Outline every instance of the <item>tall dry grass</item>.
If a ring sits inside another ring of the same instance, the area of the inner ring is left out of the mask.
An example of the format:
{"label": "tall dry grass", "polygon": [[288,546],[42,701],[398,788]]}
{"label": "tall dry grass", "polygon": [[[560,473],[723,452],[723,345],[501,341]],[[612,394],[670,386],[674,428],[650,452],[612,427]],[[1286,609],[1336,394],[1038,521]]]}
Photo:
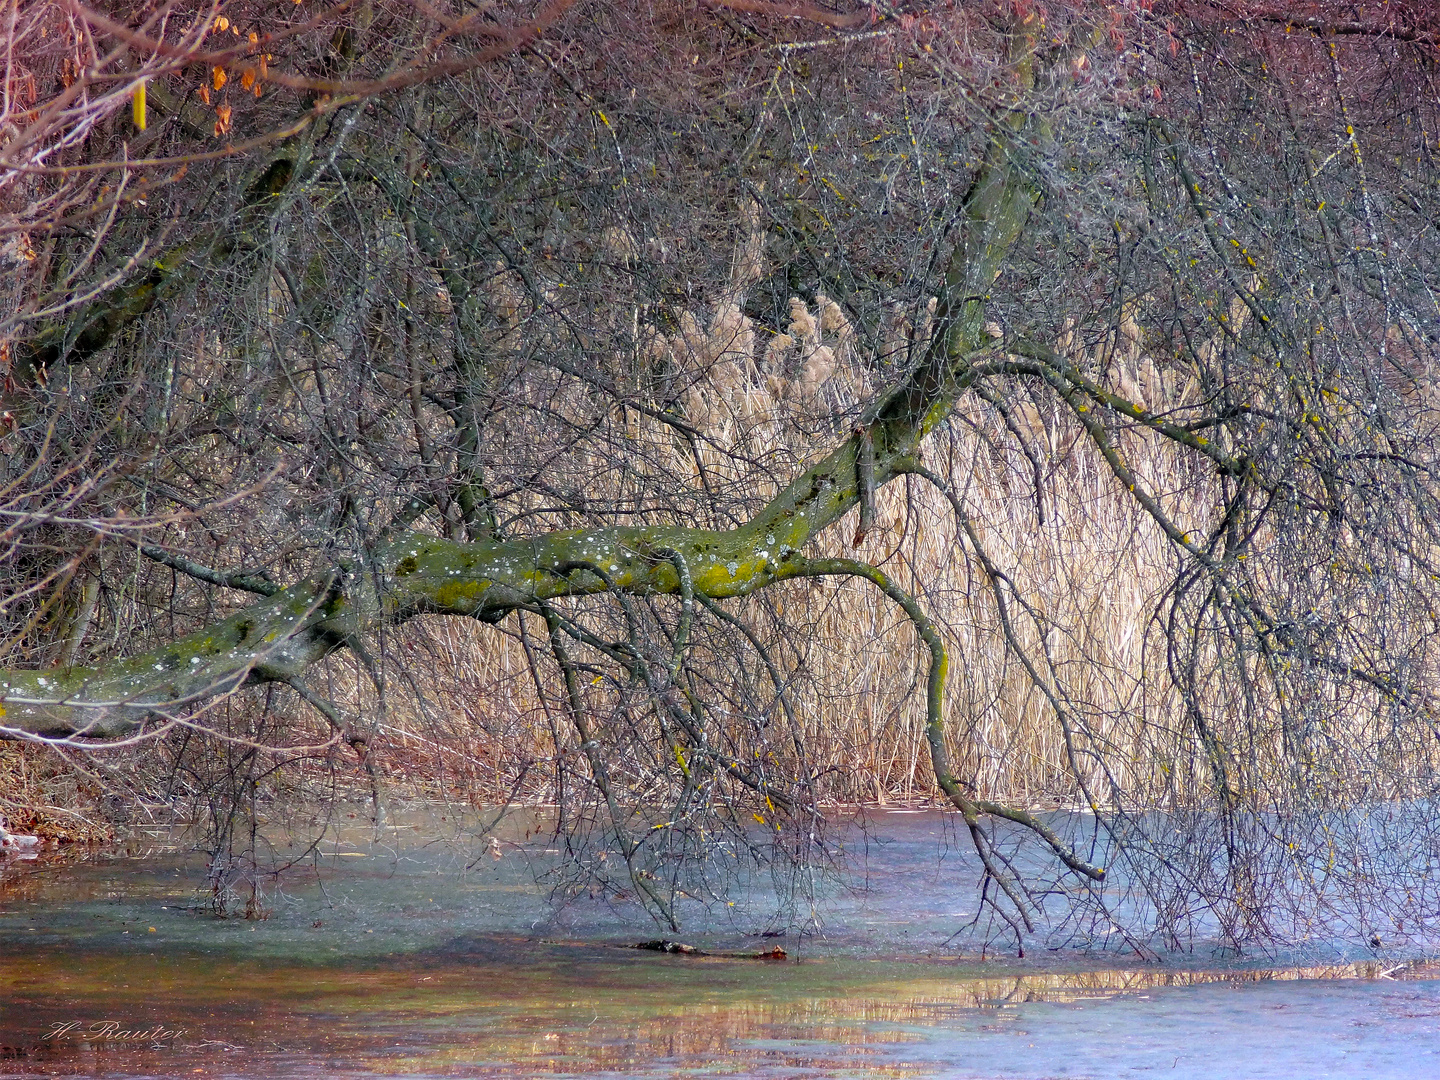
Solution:
{"label": "tall dry grass", "polygon": [[[1059,401],[1017,382],[965,399],[923,450],[928,467],[943,476],[965,508],[988,562],[1005,575],[1011,626],[1003,627],[993,584],[946,498],[917,477],[900,478],[878,493],[877,525],[855,550],[853,519],[837,523],[815,553],[855,555],[877,565],[917,599],[941,629],[951,657],[944,716],[958,771],[982,796],[1029,806],[1178,805],[1216,792],[1215,764],[1173,678],[1168,618],[1178,562],[1161,530],[1119,482]],[[770,499],[806,460],[842,439],[866,402],[928,342],[934,302],[892,307],[864,333],[831,298],[791,299],[784,319],[766,326],[745,313],[745,296],[763,274],[758,214],[743,215],[727,283],[710,302],[662,322],[637,299],[574,300],[557,286],[538,304],[503,267],[488,280],[493,350],[511,406],[495,455],[558,431],[571,439],[549,468],[550,493],[517,490],[505,508],[529,528],[593,526],[605,515],[554,510],[554,490],[575,489],[599,507],[634,507],[639,521],[688,506],[699,524],[724,528]],[[716,741],[738,755],[773,762],[777,775],[807,777],[820,797],[841,801],[920,803],[936,796],[924,731],[925,652],[903,614],[884,596],[860,581],[789,582],[725,607],[753,628],[784,684],[784,704],[752,646],[702,612],[690,666],[705,683]],[[336,655],[316,675],[316,686],[366,725],[375,762],[395,780],[484,803],[549,800],[577,745],[538,617],[513,617],[497,628],[428,617],[386,633],[377,645],[388,676],[378,688],[352,655]],[[1251,657],[1227,657],[1223,632],[1204,638],[1193,656],[1219,744],[1244,757],[1252,779],[1285,783],[1293,763],[1279,682]],[[1055,345],[1117,392],[1154,409],[1187,407],[1197,394],[1183,364],[1155,362],[1132,307],[1099,339],[1067,330]],[[1211,522],[1220,495],[1211,476],[1165,440],[1140,430],[1115,433],[1128,465],[1183,529]],[[214,518],[248,564],[294,549],[297,571],[313,548],[311,491],[261,492],[262,514],[237,505]],[[413,414],[393,409],[398,389],[380,380],[353,387],[352,398],[387,421],[368,436],[400,465],[421,458],[420,430],[438,446],[450,421],[438,406],[417,401]],[[1382,738],[1372,701],[1323,701],[1338,787],[1369,774]],[[597,426],[596,382],[530,359],[589,319],[584,351],[615,386],[606,427]],[[625,404],[644,395],[644,373],[660,373],[698,438],[685,439],[659,416]],[[303,369],[264,388],[266,400],[300,427],[312,377]],[[326,729],[286,690],[270,687],[266,708],[284,711],[301,741],[323,739]],[[626,762],[641,793],[681,782],[663,741],[654,760]],[[174,579],[150,611],[203,610],[210,594]],[[598,716],[628,710],[621,688],[598,676],[585,691]],[[148,621],[139,606],[105,624],[113,639]],[[235,486],[220,459],[191,463],[224,490]],[[441,370],[455,361],[442,333],[422,363]],[[221,364],[208,338],[192,370],[196,380]],[[1434,748],[1392,745],[1383,752],[1424,764]],[[618,262],[637,242],[617,229],[605,234]],[[435,322],[449,310],[443,283],[432,279]],[[1247,312],[1237,301],[1229,308],[1227,334],[1242,330]],[[345,375],[343,349],[328,347],[321,360]],[[258,466],[240,461],[233,474],[248,478]],[[384,488],[397,510],[408,491]],[[674,600],[655,599],[658,619]]]}
{"label": "tall dry grass", "polygon": [[[852,554],[876,564],[919,600],[944,633],[952,662],[945,697],[946,723],[961,770],[984,796],[1029,805],[1107,804],[1119,789],[1161,802],[1184,789],[1174,770],[1189,767],[1199,783],[1198,755],[1168,676],[1155,621],[1176,568],[1168,542],[1056,403],[1013,387],[1004,413],[978,399],[966,400],[924,452],[964,502],[989,559],[1009,577],[1026,606],[1012,605],[1014,642],[1031,658],[1040,684],[1007,644],[990,583],[944,497],[916,478],[896,480],[878,495],[878,527],[853,550],[854,520],[841,521],[821,544],[821,553]],[[744,492],[755,505],[774,494],[789,472],[756,464],[801,460],[794,447],[821,445],[839,435],[872,392],[877,370],[892,370],[928,340],[932,305],[894,310],[870,352],[840,306],[822,295],[810,304],[792,298],[788,325],[764,328],[742,312],[743,292],[760,274],[752,243],[737,241],[730,285],[710,312],[685,312],[669,333],[635,322],[633,341],[646,363],[685,374],[685,413],[704,438],[688,445],[670,427],[633,409],[623,411],[626,468],[614,471],[602,445],[570,462],[598,500],[619,500],[675,484]],[[825,581],[783,584],[729,608],[756,626],[784,677],[805,759],[788,764],[818,777],[824,797],[846,801],[920,803],[936,795],[925,736],[924,683],[928,658],[899,609],[866,583]],[[537,688],[556,675],[544,664],[542,627],[531,625],[529,647],[511,622],[499,632],[451,620],[425,620],[400,634],[411,654],[434,658],[405,698],[392,700],[387,742],[407,754],[428,753],[442,775],[467,774],[484,798],[546,794],[547,765],[574,739]],[[1205,516],[1216,494],[1169,445],[1143,433],[1121,435],[1126,458],[1182,523]],[[1140,330],[1129,316],[1084,362],[1133,399],[1179,402],[1194,390],[1143,356]],[[728,701],[751,701],[752,712],[781,715],[775,697],[739,689],[733,659],[716,651],[706,672]],[[518,284],[499,274],[492,285],[506,325],[498,339],[520,350],[525,330]],[[584,385],[550,387],[551,407],[583,420],[589,399]],[[757,717],[719,708],[710,714],[733,728],[734,745],[754,743]],[[764,752],[784,756],[789,744],[777,739]],[[635,359],[618,353],[608,361],[615,370]]]}

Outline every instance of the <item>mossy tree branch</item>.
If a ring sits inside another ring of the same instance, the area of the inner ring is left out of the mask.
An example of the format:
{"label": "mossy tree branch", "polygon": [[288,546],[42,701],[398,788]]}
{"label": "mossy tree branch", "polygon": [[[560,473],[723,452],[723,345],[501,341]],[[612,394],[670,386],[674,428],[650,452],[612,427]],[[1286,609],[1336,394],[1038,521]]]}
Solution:
{"label": "mossy tree branch", "polygon": [[[980,813],[999,816],[1032,830],[1046,842],[1067,867],[1096,881],[1103,880],[1104,870],[1085,862],[1045,823],[1028,812],[971,796],[954,774],[945,740],[943,716],[943,690],[948,668],[948,656],[941,636],[918,603],[878,568],[858,560],[835,558],[807,561],[807,576],[856,576],[871,582],[903,609],[932,655],[927,676],[927,716],[926,737],[937,782],[946,796],[964,816],[973,833],[977,830]],[[1007,879],[987,861],[987,868],[1005,888]],[[977,847],[984,858],[989,846],[977,834]],[[1017,908],[1024,910],[1017,900]]]}
{"label": "mossy tree branch", "polygon": [[[148,717],[196,703],[254,681],[290,681],[333,651],[382,627],[425,613],[464,615],[495,623],[516,609],[536,610],[557,597],[612,592],[639,595],[682,592],[680,565],[688,567],[693,595],[713,599],[741,596],[808,572],[802,549],[861,500],[860,473],[878,488],[908,469],[923,438],[945,418],[975,378],[975,361],[991,348],[983,329],[983,298],[1024,228],[1038,195],[1011,142],[1027,121],[1019,113],[1002,123],[959,210],[961,233],[948,263],[931,346],[913,372],[875,404],[864,427],[802,473],[750,521],[727,531],[678,526],[622,527],[559,531],[518,540],[466,542],[404,532],[368,553],[366,574],[345,566],[296,583],[242,612],[151,652],[90,668],[55,671],[0,671],[0,721],[8,735],[114,737],[129,734]],[[562,576],[552,568],[590,566]],[[129,291],[118,302],[130,308]]]}

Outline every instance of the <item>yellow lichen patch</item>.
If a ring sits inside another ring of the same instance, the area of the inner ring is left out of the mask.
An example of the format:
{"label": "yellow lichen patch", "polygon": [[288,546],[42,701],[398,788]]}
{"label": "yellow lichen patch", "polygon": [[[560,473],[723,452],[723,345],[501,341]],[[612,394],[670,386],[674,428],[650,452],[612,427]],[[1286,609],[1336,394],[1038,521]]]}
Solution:
{"label": "yellow lichen patch", "polygon": [[435,589],[433,595],[434,604],[443,609],[453,609],[463,607],[473,607],[475,601],[493,584],[488,579],[472,580],[446,581]]}
{"label": "yellow lichen patch", "polygon": [[743,560],[729,560],[712,564],[693,578],[696,592],[711,596],[733,594],[754,583],[757,578],[769,571],[773,574],[776,569],[768,558],[752,553]]}

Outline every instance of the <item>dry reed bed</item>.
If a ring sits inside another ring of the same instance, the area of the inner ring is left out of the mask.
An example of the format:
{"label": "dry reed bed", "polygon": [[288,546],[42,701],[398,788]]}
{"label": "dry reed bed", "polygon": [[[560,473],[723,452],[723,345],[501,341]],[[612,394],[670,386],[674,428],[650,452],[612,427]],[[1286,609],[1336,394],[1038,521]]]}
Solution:
{"label": "dry reed bed", "polygon": [[[958,493],[991,562],[1013,582],[1009,643],[991,585],[944,497],[916,478],[897,480],[878,494],[878,526],[856,551],[853,519],[840,522],[818,546],[820,554],[854,554],[877,565],[917,598],[941,629],[952,657],[944,713],[959,771],[981,794],[1026,805],[1113,805],[1121,795],[1151,806],[1179,806],[1214,795],[1215,769],[1172,679],[1162,624],[1177,563],[1167,540],[1055,401],[1016,385],[1004,392],[1010,418],[970,397],[925,448],[927,461]],[[761,327],[742,312],[745,291],[761,273],[753,234],[737,243],[730,285],[708,312],[683,312],[668,331],[644,324],[638,306],[611,303],[610,339],[630,342],[600,362],[612,372],[665,371],[700,438],[688,441],[654,417],[616,403],[600,438],[576,442],[554,460],[553,480],[582,489],[596,504],[645,507],[656,491],[717,528],[763,504],[812,449],[841,437],[882,376],[928,342],[932,304],[890,310],[869,353],[839,304],[791,300],[785,327]],[[773,762],[778,774],[809,774],[823,799],[920,803],[935,796],[924,733],[925,653],[899,609],[864,582],[790,582],[726,607],[752,624],[780,670],[798,730],[792,731],[752,650],[704,615],[692,665],[716,693],[709,715],[718,741],[738,756]],[[555,693],[559,683],[538,618],[489,628],[451,619],[422,619],[385,636],[380,649],[390,672],[381,698],[349,656],[336,656],[318,673],[317,686],[369,723],[378,762],[401,778],[480,802],[553,799],[557,761],[573,757],[577,741]],[[1279,680],[1251,658],[1226,656],[1223,634],[1209,636],[1197,649],[1200,691],[1211,694],[1216,736],[1255,776],[1281,776],[1293,765]],[[596,432],[593,386],[523,360],[557,323],[527,310],[519,284],[498,272],[489,283],[499,324],[493,350],[516,361],[511,396],[557,430]],[[1141,330],[1129,312],[1099,346],[1059,342],[1081,364],[1131,399],[1182,407],[1195,393],[1182,372],[1144,355]],[[1117,436],[1127,462],[1183,528],[1198,528],[1212,517],[1219,490],[1167,441],[1130,430]],[[1327,698],[1316,688],[1313,707],[1338,753],[1336,790],[1363,774],[1377,752],[1373,700]],[[212,525],[246,549],[305,550],[304,522],[287,524],[278,495],[261,493],[261,514],[235,506]],[[417,426],[441,442],[449,420],[433,407],[413,426],[393,408],[397,387],[371,384],[354,392],[387,421],[385,433],[399,455],[418,453]],[[282,691],[270,698],[301,742],[323,737],[324,730]],[[658,793],[679,780],[668,752],[636,765],[636,782]],[[267,392],[279,413],[304,414],[300,399],[315,391],[304,372]],[[152,605],[170,613],[210,601],[181,580]],[[619,688],[598,678],[585,692],[600,716],[622,712]],[[534,513],[534,527],[584,524],[546,513],[541,496],[520,492],[512,509]],[[103,630],[113,641],[146,623],[142,605],[125,605]],[[228,478],[219,458],[206,466],[221,490],[249,480],[258,466],[239,461]],[[1383,752],[1428,763],[1434,749],[1388,744]],[[1228,697],[1236,664],[1248,666],[1244,699]],[[218,359],[207,341],[193,368],[197,381]],[[519,426],[501,439],[535,442],[546,432]],[[433,344],[436,368],[450,363],[444,339]],[[1253,571],[1278,582],[1285,566]]]}
{"label": "dry reed bed", "polygon": [[[1148,805],[1179,806],[1214,795],[1216,766],[1172,681],[1163,621],[1178,564],[1166,538],[1055,402],[1017,386],[1008,391],[1009,423],[992,407],[967,399],[925,453],[961,496],[989,559],[1013,582],[1009,644],[991,586],[943,496],[913,478],[891,484],[878,498],[880,528],[852,551],[853,520],[841,522],[819,546],[822,554],[853,554],[875,563],[919,600],[944,633],[951,657],[945,718],[960,769],[982,794],[1028,805],[1114,805],[1123,795]],[[634,325],[633,347],[603,361],[616,373],[641,367],[680,374],[687,418],[704,436],[692,445],[654,417],[617,405],[610,438],[576,446],[561,468],[599,504],[644,506],[650,493],[709,488],[752,510],[775,493],[802,459],[793,449],[840,435],[872,391],[873,373],[927,344],[932,306],[892,310],[870,355],[839,306],[821,295],[810,305],[792,299],[787,327],[759,327],[740,307],[759,265],[741,238],[729,286],[709,314],[683,312],[673,333],[646,326],[622,303],[610,309]],[[829,581],[785,584],[729,607],[752,623],[780,667],[799,730],[782,738],[771,725],[782,711],[732,649],[698,650],[693,664],[719,694],[710,714],[731,752],[773,761],[784,771],[822,777],[821,795],[841,801],[918,802],[935,796],[924,736],[925,655],[899,609],[866,583]],[[468,776],[489,799],[512,793],[545,798],[551,765],[576,743],[553,689],[559,677],[545,657],[543,626],[497,633],[442,620],[429,620],[398,635],[418,665],[406,694],[392,693],[389,737],[415,755],[429,745],[441,773]],[[1281,678],[1251,658],[1229,656],[1223,632],[1200,638],[1195,650],[1198,690],[1212,696],[1212,732],[1252,787],[1291,768]],[[1090,370],[1132,399],[1182,407],[1196,392],[1181,370],[1154,363],[1141,349],[1143,334],[1129,311],[1113,332],[1082,356],[1075,342],[1059,342]],[[1126,461],[1183,529],[1205,526],[1220,498],[1216,484],[1166,441],[1132,430],[1118,435]],[[535,397],[577,430],[593,422],[593,391],[584,382],[541,369],[515,384],[517,400]],[[1346,746],[1336,783],[1349,783],[1373,758],[1373,701],[1333,702]],[[518,286],[499,273],[492,281],[503,323],[496,347],[522,353],[528,335],[554,325],[527,326]],[[587,699],[600,716],[621,712],[620,693],[597,679]],[[641,786],[665,787],[665,761],[635,766]],[[1245,696],[1232,698],[1234,666],[1245,667]],[[1255,562],[1257,578],[1277,580],[1287,571]]]}
{"label": "dry reed bed", "polygon": [[[918,479],[893,483],[878,496],[878,527],[857,551],[850,548],[854,520],[839,522],[820,550],[872,560],[915,596],[942,629],[953,661],[945,699],[948,728],[963,772],[983,794],[1031,805],[1109,803],[1119,790],[1164,802],[1205,777],[1194,733],[1183,721],[1153,622],[1175,566],[1165,538],[1058,410],[1017,393],[1011,406],[1045,474],[1037,493],[1032,463],[989,406],[967,402],[926,452],[961,495],[988,555],[1027,601],[1028,613],[1011,603],[1015,638],[1037,667],[1043,692],[1006,643],[991,586],[944,498]],[[742,281],[707,323],[691,315],[672,336],[651,332],[646,346],[653,358],[690,375],[686,409],[704,435],[697,453],[667,426],[633,410],[618,410],[617,423],[630,450],[625,470],[614,470],[603,449],[588,451],[569,464],[597,499],[639,498],[688,474],[691,482],[745,491],[752,506],[773,494],[786,469],[757,469],[755,462],[791,461],[800,430],[823,430],[864,403],[875,358],[863,356],[842,311],[823,296],[811,307],[795,299],[784,334],[761,330],[738,309]],[[934,796],[924,732],[923,686],[928,658],[899,609],[864,582],[788,583],[730,607],[754,623],[784,674],[804,748],[803,765],[788,749],[794,741],[756,733],[781,711],[735,684],[727,657],[715,652],[706,675],[714,686],[732,685],[722,697],[768,714],[759,722],[740,707],[711,709],[733,746],[786,759],[787,767],[824,776],[823,795],[840,801],[919,802]],[[555,702],[541,701],[535,687],[557,677],[544,660],[542,627],[531,625],[529,655],[521,638],[438,619],[416,629],[437,661],[407,707],[406,747],[460,742],[487,794],[517,790],[516,763],[533,763],[531,782],[545,775],[545,763],[574,740]],[[1128,461],[1183,523],[1197,525],[1216,497],[1169,446],[1142,433],[1121,436]],[[1099,363],[1131,391],[1184,394],[1139,358],[1136,337],[1123,335]],[[894,311],[882,350],[895,357],[925,341],[928,311]],[[547,384],[551,407],[581,423],[590,402],[584,385]],[[589,701],[603,715],[616,701],[592,687]]]}

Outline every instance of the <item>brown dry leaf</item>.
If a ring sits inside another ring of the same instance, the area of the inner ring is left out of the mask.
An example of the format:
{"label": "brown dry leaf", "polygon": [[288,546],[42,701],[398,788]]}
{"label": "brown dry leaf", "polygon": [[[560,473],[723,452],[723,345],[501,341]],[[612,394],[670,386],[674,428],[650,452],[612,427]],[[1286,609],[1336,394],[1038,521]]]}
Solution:
{"label": "brown dry leaf", "polygon": [[[31,262],[37,257],[29,235],[22,232],[0,244],[0,257],[17,262]],[[9,369],[9,341],[0,341],[0,368]]]}

